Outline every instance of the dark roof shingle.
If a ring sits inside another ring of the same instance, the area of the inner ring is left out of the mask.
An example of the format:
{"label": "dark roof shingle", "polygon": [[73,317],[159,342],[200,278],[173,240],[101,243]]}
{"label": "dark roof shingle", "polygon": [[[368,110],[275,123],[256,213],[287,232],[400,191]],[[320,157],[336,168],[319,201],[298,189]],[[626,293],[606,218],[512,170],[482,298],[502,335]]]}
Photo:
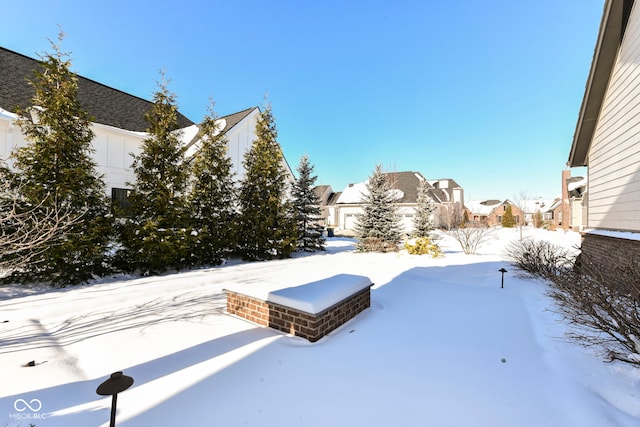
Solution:
{"label": "dark roof shingle", "polygon": [[[151,102],[83,77],[76,74],[78,81],[78,99],[82,108],[89,113],[94,122],[132,131],[147,131],[148,125],[144,117],[152,106]],[[15,112],[17,107],[23,108],[29,106],[34,95],[34,89],[29,83],[34,77],[34,72],[39,65],[40,61],[4,48],[0,47],[0,75],[3,79],[0,83],[0,107],[11,112]],[[178,123],[181,128],[189,126],[194,122],[178,112]]]}

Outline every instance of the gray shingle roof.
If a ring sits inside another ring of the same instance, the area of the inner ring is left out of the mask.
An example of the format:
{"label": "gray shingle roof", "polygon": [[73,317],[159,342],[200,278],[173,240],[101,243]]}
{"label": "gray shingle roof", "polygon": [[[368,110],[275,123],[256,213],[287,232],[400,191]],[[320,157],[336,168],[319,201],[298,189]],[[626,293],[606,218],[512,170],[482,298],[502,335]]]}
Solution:
{"label": "gray shingle roof", "polygon": [[[421,180],[419,176],[425,181],[424,177],[419,172],[406,171],[402,172],[394,172],[385,174],[390,184],[391,188],[401,190],[404,194],[402,198],[395,201],[398,203],[416,203],[418,196],[418,190]],[[436,189],[430,189],[429,193],[433,198],[433,193]],[[431,186],[427,183],[429,187]]]}
{"label": "gray shingle roof", "polygon": [[[148,124],[143,117],[152,106],[151,102],[91,80],[78,75],[78,99],[82,108],[88,112],[94,122],[132,131],[146,131]],[[34,78],[34,72],[39,65],[39,61],[4,48],[0,47],[0,107],[6,110],[15,112],[17,107],[25,107],[29,106],[34,95],[34,89],[28,82]],[[193,122],[178,112],[178,122],[180,127],[191,126]]]}
{"label": "gray shingle roof", "polygon": [[220,119],[225,119],[226,123],[225,127],[222,132],[225,133],[237,124],[247,116],[254,110],[259,107],[251,107],[244,110],[225,116],[220,117]]}

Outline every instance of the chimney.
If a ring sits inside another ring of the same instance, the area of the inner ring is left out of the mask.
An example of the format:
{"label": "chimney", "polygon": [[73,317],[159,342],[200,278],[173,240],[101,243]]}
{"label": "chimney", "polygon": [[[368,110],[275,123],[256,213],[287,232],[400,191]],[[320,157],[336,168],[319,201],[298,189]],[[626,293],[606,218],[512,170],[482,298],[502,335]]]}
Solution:
{"label": "chimney", "polygon": [[571,209],[569,199],[568,185],[567,180],[571,177],[571,173],[570,169],[564,169],[562,172],[562,196],[561,207],[562,225],[562,229],[567,230],[571,227]]}

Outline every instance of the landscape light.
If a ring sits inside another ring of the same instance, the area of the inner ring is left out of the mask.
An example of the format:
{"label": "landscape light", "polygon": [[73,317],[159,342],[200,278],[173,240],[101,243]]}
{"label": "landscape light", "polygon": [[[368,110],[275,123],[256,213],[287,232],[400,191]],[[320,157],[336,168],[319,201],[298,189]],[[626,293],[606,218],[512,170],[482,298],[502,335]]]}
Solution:
{"label": "landscape light", "polygon": [[125,375],[120,371],[112,373],[109,379],[108,379],[97,387],[96,394],[105,396],[112,395],[112,402],[110,423],[110,427],[115,427],[115,420],[117,400],[117,394],[129,388],[134,382],[133,378]]}
{"label": "landscape light", "polygon": [[505,273],[508,271],[504,268],[499,269],[501,270],[497,270],[502,273],[502,277],[501,288],[504,288],[504,273]]}

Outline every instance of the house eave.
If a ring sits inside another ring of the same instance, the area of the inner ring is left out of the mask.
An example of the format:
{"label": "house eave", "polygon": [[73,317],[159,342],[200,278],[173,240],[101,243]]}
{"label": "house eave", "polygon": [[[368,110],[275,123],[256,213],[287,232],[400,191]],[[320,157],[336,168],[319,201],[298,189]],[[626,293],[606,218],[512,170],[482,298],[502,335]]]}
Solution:
{"label": "house eave", "polygon": [[570,167],[587,166],[589,149],[593,138],[596,126],[620,44],[622,40],[631,9],[634,0],[606,0],[593,58],[574,134],[572,145],[567,164]]}

